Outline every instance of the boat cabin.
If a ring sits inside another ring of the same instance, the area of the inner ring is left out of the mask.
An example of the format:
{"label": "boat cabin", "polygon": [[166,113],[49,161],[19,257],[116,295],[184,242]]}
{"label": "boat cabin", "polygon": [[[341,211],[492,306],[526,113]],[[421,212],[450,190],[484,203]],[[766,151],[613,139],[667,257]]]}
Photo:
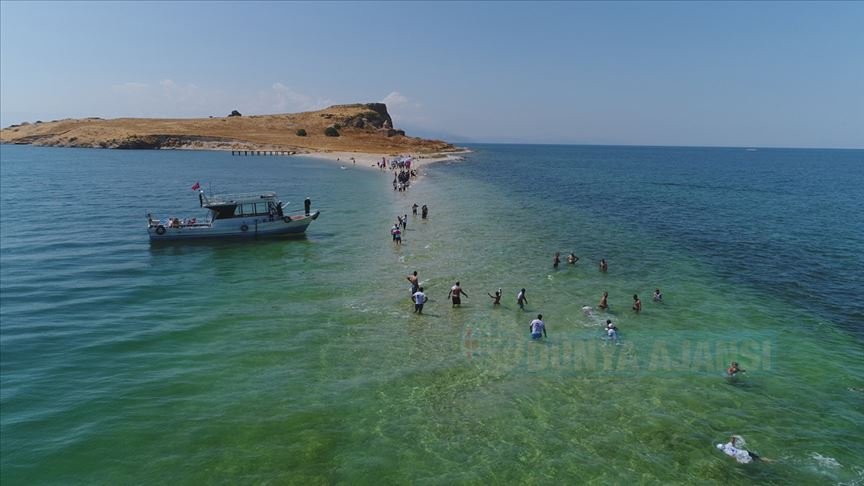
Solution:
{"label": "boat cabin", "polygon": [[213,220],[258,216],[269,217],[283,217],[283,203],[276,198],[276,194],[272,192],[230,195],[218,195],[207,197],[202,190],[199,194],[201,206],[211,211]]}

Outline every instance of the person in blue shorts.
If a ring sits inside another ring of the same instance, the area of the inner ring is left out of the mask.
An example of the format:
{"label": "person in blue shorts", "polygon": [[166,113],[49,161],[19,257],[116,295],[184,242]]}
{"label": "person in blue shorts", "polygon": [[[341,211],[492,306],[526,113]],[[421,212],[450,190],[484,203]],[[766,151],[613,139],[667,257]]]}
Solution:
{"label": "person in blue shorts", "polygon": [[423,287],[419,287],[417,292],[415,292],[412,296],[414,300],[415,304],[415,313],[422,314],[423,307],[425,303],[428,299],[423,291]]}
{"label": "person in blue shorts", "polygon": [[547,336],[544,322],[542,320],[542,314],[538,314],[536,319],[532,320],[529,326],[530,333],[533,340],[538,340],[542,337],[546,338]]}

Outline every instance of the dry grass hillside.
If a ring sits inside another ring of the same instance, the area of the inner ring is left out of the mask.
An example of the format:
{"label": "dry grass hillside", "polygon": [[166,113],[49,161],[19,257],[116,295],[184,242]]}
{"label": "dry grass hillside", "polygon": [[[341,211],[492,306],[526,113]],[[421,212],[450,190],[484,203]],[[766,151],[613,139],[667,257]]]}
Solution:
{"label": "dry grass hillside", "polygon": [[[52,146],[139,149],[175,148],[225,150],[282,150],[300,153],[313,152],[352,152],[378,154],[414,153],[425,154],[455,151],[455,147],[445,142],[406,136],[404,132],[393,128],[393,122],[384,103],[337,105],[319,111],[290,114],[239,116],[199,119],[154,119],[132,118],[108,119],[93,118],[60,120],[13,125],[0,131],[0,141],[4,143]],[[325,136],[327,129],[332,134],[334,129],[338,136]],[[306,136],[297,135],[300,129],[305,130]]]}

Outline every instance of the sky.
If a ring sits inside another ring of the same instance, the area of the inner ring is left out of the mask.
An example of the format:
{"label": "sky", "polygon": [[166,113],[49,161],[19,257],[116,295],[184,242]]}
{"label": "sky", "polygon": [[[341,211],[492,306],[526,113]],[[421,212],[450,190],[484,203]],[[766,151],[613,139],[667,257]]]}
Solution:
{"label": "sky", "polygon": [[157,117],[186,118],[228,115],[235,108],[245,115],[315,110],[334,104],[384,101],[398,127],[413,135],[465,142],[848,148],[864,148],[864,2],[316,2],[34,2],[0,1],[0,125],[78,117]]}

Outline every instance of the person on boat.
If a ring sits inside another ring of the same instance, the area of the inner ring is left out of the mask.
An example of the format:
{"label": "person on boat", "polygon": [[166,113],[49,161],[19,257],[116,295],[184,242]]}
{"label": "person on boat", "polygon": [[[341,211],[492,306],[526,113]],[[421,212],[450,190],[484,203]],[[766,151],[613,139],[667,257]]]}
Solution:
{"label": "person on boat", "polygon": [[502,293],[501,289],[499,288],[495,293],[495,295],[494,295],[487,293],[488,296],[493,299],[493,305],[500,305],[500,301]]}
{"label": "person on boat", "polygon": [[659,288],[656,288],[653,295],[653,300],[656,302],[662,301],[662,294]]}
{"label": "person on boat", "polygon": [[571,252],[567,259],[568,263],[572,265],[579,261],[579,257],[577,256]]}
{"label": "person on boat", "polygon": [[304,201],[304,205],[305,215],[309,216],[311,212],[311,205],[312,203],[311,198],[307,197]]}
{"label": "person on boat", "polygon": [[179,228],[180,226],[180,219],[178,218],[170,218],[170,227],[173,228]]}
{"label": "person on boat", "polygon": [[730,437],[730,441],[725,444],[717,444],[716,447],[727,455],[733,458],[740,464],[747,464],[755,461],[766,460],[766,462],[771,462],[756,454],[743,448],[742,439],[734,435]]}
{"label": "person on boat", "polygon": [[524,310],[524,305],[528,303],[526,294],[526,290],[527,289],[523,288],[517,293],[516,299],[517,297],[517,303],[520,309]]}
{"label": "person on boat", "polygon": [[415,304],[415,308],[414,312],[422,315],[423,306],[428,299],[424,292],[422,287],[419,287],[412,295]]}
{"label": "person on boat", "polygon": [[419,286],[419,282],[418,275],[417,271],[414,271],[412,275],[407,276],[406,278],[411,284],[411,293],[412,295],[418,291]]}
{"label": "person on boat", "polygon": [[633,297],[634,302],[632,308],[635,312],[639,313],[641,310],[642,305],[640,300],[637,294],[634,294]]}
{"label": "person on boat", "polygon": [[604,292],[598,305],[598,308],[605,310],[608,309],[608,292]]}
{"label": "person on boat", "polygon": [[556,252],[553,258],[553,268],[557,269],[559,264],[560,264],[560,252]]}
{"label": "person on boat", "polygon": [[599,270],[602,272],[607,272],[608,270],[608,265],[605,259],[601,259],[599,265]]}
{"label": "person on boat", "polygon": [[538,314],[536,319],[532,320],[529,326],[529,330],[532,340],[539,340],[541,337],[548,338],[545,327],[545,324],[542,320],[542,314]]}
{"label": "person on boat", "polygon": [[738,362],[732,361],[727,371],[727,373],[729,377],[734,377],[740,372],[745,374],[746,370],[740,368]]}
{"label": "person on boat", "polygon": [[452,286],[448,294],[448,299],[451,299],[452,303],[452,307],[456,307],[457,305],[461,305],[461,296],[463,295],[467,298],[467,293],[461,288],[460,284],[461,283],[457,281],[453,287]]}

